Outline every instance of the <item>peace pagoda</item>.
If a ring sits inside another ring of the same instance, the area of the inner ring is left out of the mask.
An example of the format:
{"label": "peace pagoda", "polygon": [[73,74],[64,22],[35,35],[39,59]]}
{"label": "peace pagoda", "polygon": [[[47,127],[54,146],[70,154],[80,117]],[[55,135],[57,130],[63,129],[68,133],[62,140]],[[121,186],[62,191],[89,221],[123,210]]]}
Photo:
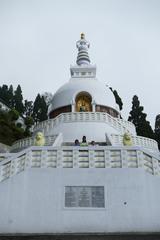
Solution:
{"label": "peace pagoda", "polygon": [[96,65],[91,64],[88,52],[90,45],[82,32],[80,40],[76,43],[78,53],[76,64],[70,67],[71,79],[56,91],[48,110],[48,120],[41,122],[34,126],[32,137],[20,140],[13,144],[9,153],[0,153],[0,234],[34,234],[79,233],[106,233],[160,232],[160,156],[156,141],[136,135],[135,127],[132,123],[122,119],[118,106],[112,93],[107,86],[96,78]]}

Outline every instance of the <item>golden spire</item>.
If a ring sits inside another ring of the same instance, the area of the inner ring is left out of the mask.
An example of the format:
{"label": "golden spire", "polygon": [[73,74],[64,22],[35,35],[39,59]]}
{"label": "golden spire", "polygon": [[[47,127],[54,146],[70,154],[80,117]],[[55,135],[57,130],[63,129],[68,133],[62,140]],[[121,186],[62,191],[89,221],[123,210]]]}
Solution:
{"label": "golden spire", "polygon": [[83,33],[81,33],[81,39],[85,39],[85,34]]}
{"label": "golden spire", "polygon": [[88,49],[90,45],[89,42],[87,42],[85,38],[85,34],[83,33],[81,33],[80,37],[82,38],[78,41],[77,41],[76,45],[78,49],[78,54],[76,63],[78,64],[76,65],[86,65],[90,64],[90,60],[88,54]]}

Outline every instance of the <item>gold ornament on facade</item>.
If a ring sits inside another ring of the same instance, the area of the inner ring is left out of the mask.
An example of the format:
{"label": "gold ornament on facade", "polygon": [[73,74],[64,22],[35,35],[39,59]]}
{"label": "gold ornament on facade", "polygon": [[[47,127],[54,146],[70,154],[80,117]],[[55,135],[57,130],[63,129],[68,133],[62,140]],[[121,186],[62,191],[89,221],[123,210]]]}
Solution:
{"label": "gold ornament on facade", "polygon": [[126,146],[132,146],[133,145],[132,138],[132,137],[129,132],[125,132],[127,133],[124,133],[123,138],[123,145]]}
{"label": "gold ornament on facade", "polygon": [[81,39],[85,39],[85,34],[83,33],[81,33]]}
{"label": "gold ornament on facade", "polygon": [[79,112],[90,112],[92,111],[91,98],[89,96],[83,95],[81,95],[77,97],[76,102],[76,111]]}

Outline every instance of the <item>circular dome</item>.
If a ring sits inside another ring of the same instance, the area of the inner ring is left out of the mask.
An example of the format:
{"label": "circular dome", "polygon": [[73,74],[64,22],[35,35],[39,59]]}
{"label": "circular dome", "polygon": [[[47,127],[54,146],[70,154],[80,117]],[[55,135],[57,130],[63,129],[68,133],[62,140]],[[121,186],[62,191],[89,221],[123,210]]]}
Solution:
{"label": "circular dome", "polygon": [[67,83],[62,86],[54,95],[50,105],[48,113],[49,113],[58,108],[70,105],[75,102],[76,96],[81,92],[87,92],[92,97],[92,101],[94,101],[96,105],[101,105],[111,107],[115,109],[116,109],[116,106],[115,99],[112,92],[110,90],[105,84],[101,82],[96,79],[86,78],[79,78],[75,79],[72,79]]}

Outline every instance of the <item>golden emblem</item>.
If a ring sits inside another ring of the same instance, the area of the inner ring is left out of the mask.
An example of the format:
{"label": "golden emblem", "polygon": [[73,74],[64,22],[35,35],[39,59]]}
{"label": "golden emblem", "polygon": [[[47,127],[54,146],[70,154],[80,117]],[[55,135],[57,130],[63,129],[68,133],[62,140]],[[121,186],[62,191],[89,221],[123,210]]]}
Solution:
{"label": "golden emblem", "polygon": [[79,95],[76,100],[76,111],[79,112],[90,112],[92,111],[91,98],[89,96],[85,95]]}

